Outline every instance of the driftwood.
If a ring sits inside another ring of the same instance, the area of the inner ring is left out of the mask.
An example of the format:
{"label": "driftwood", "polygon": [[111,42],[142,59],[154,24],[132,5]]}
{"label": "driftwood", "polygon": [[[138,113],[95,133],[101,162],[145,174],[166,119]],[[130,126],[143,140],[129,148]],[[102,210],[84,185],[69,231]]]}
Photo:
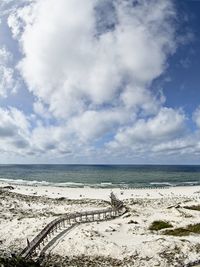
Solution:
{"label": "driftwood", "polygon": [[4,187],[0,187],[0,190],[13,190],[15,188],[12,186],[2,186]]}

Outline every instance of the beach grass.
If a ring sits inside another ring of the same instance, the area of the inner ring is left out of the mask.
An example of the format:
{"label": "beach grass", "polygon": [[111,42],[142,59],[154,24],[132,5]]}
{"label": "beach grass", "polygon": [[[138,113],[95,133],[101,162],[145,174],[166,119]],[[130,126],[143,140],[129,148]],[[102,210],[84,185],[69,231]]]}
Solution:
{"label": "beach grass", "polygon": [[7,267],[40,267],[40,264],[35,262],[32,260],[27,260],[22,258],[18,256],[14,256],[10,258],[8,258],[0,257],[0,266]]}
{"label": "beach grass", "polygon": [[182,227],[174,229],[170,229],[169,231],[169,229],[164,231],[163,234],[167,235],[178,236],[187,236],[193,233],[196,234],[200,234],[200,223],[196,224],[186,226],[188,227],[182,228]]}
{"label": "beach grass", "polygon": [[172,225],[168,222],[160,220],[152,222],[151,226],[150,224],[149,230],[156,230],[156,231],[164,229],[173,227],[173,225]]}
{"label": "beach grass", "polygon": [[184,206],[185,209],[193,210],[200,211],[200,205],[195,205],[191,206]]}

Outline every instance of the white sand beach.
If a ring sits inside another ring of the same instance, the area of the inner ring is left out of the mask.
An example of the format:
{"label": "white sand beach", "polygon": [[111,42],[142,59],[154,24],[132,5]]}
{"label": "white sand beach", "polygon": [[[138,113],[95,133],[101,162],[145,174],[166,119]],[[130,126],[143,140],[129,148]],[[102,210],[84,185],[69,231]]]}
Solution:
{"label": "white sand beach", "polygon": [[[189,263],[200,259],[200,249],[199,234],[191,232],[187,235],[179,236],[173,236],[169,234],[164,234],[165,229],[159,230],[148,230],[152,222],[160,220],[168,222],[173,226],[169,229],[185,228],[189,225],[199,224],[199,219],[200,211],[186,208],[193,206],[200,206],[200,186],[180,187],[173,187],[158,189],[118,189],[70,188],[59,187],[14,185],[14,190],[1,189],[0,198],[0,247],[1,253],[18,252],[22,250],[26,245],[26,239],[32,240],[48,222],[65,213],[97,209],[101,209],[109,206],[109,196],[112,190],[120,200],[123,200],[128,209],[127,213],[118,218],[108,221],[79,224],[62,235],[45,251],[49,256],[51,260],[60,261],[67,257],[75,261],[80,257],[86,257],[85,261],[99,257],[106,264],[99,265],[87,265],[89,266],[159,266],[163,267],[176,266],[185,266]],[[8,183],[0,183],[0,187],[8,186]],[[79,264],[70,266],[87,266]]]}

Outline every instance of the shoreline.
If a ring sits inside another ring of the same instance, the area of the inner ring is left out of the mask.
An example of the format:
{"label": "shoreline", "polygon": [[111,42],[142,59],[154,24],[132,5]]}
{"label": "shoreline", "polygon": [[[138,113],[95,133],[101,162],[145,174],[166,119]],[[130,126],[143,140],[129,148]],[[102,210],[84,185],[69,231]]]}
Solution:
{"label": "shoreline", "polygon": [[197,196],[200,191],[200,185],[186,186],[176,186],[153,188],[155,187],[149,188],[107,188],[75,187],[63,187],[44,185],[17,185],[10,182],[0,182],[0,187],[9,186],[13,186],[14,188],[12,192],[33,196],[35,195],[40,196],[44,196],[52,198],[65,197],[71,199],[81,199],[86,198],[97,199],[101,199],[105,200],[109,198],[110,193],[112,192],[116,193],[118,197],[122,199],[131,198],[155,198],[172,197],[176,196],[177,197],[193,197]]}
{"label": "shoreline", "polygon": [[48,186],[68,188],[84,188],[109,189],[113,189],[118,188],[126,190],[127,189],[140,189],[163,188],[193,186],[200,186],[200,181],[192,180],[194,181],[166,182],[168,181],[162,182],[155,182],[157,181],[147,183],[143,183],[139,184],[137,182],[133,183],[135,184],[122,182],[123,183],[101,182],[97,183],[77,182],[53,182],[42,180],[43,181],[36,180],[14,179],[0,178],[0,183],[6,183],[15,185],[34,186]]}

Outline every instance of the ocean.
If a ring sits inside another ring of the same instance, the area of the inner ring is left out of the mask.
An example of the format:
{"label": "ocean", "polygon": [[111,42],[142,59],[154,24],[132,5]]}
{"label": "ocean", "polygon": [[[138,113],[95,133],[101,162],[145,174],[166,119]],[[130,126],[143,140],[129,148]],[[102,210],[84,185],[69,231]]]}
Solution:
{"label": "ocean", "polygon": [[112,188],[120,187],[121,188],[130,188],[153,187],[196,185],[200,185],[200,166],[168,165],[0,165],[0,181],[11,182],[15,184],[36,185],[51,185],[63,187],[79,187]]}

